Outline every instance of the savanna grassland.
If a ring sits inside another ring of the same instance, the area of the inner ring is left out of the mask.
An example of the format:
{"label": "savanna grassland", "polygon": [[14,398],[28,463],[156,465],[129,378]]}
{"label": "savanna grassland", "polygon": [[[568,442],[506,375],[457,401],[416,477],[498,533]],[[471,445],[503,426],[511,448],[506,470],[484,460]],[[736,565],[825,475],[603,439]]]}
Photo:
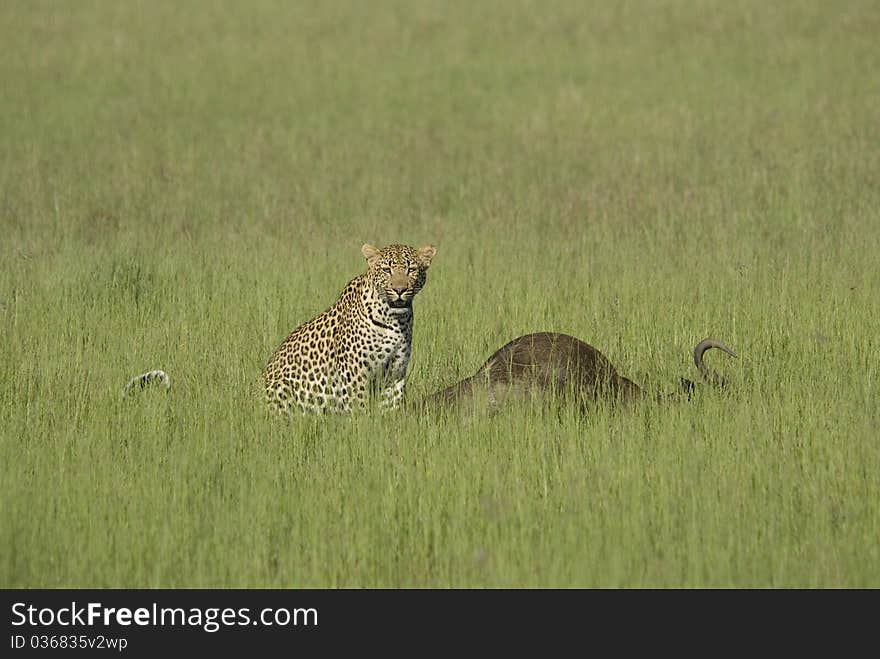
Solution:
{"label": "savanna grassland", "polygon": [[[880,388],[880,9],[875,2],[533,2],[522,0],[467,2],[75,2],[6,0],[0,13],[0,587],[880,587]],[[331,305],[348,280],[365,269],[359,246],[363,243],[435,244],[439,251],[415,305],[415,332],[407,395],[415,400],[474,371],[492,351],[521,333],[566,331],[600,348],[626,376],[653,391],[673,391],[680,376],[695,377],[689,351],[705,335],[731,343],[741,358],[709,353],[706,360],[730,378],[727,392],[703,388],[692,402],[617,410],[601,406],[586,418],[525,405],[487,414],[422,415],[416,412],[280,420],[267,415],[254,388],[262,366],[291,329]],[[127,379],[152,367],[169,371],[173,388],[122,400]]]}

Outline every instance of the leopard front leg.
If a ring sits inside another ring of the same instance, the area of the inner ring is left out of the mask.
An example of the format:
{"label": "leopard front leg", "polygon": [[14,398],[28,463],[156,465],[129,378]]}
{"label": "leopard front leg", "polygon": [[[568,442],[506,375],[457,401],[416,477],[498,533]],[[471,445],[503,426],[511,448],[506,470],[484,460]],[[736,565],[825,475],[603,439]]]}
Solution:
{"label": "leopard front leg", "polygon": [[398,408],[403,399],[405,391],[405,377],[395,381],[383,390],[382,397],[379,404],[382,411],[393,410]]}
{"label": "leopard front leg", "polygon": [[405,391],[406,375],[410,354],[409,346],[406,346],[393,355],[387,366],[385,373],[385,384],[380,402],[380,410],[384,411],[398,408],[404,397]]}

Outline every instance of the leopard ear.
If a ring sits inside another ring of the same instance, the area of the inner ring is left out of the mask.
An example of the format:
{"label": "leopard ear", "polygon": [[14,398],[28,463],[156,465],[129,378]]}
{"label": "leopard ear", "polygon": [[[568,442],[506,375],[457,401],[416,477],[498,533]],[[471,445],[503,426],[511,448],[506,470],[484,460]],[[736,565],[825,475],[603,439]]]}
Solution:
{"label": "leopard ear", "polygon": [[432,245],[427,245],[418,249],[417,253],[422,261],[422,262],[426,267],[430,265],[432,259],[433,259],[437,252],[436,248]]}
{"label": "leopard ear", "polygon": [[368,265],[370,266],[374,265],[380,254],[380,250],[374,246],[370,244],[364,244],[361,249],[362,254],[367,261]]}

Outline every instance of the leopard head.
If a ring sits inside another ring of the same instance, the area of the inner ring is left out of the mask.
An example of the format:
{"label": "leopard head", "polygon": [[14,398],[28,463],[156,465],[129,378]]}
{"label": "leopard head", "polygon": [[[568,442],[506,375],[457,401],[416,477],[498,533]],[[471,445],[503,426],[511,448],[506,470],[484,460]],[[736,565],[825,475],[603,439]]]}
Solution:
{"label": "leopard head", "polygon": [[436,254],[436,247],[429,245],[416,249],[409,246],[396,244],[379,249],[369,244],[364,244],[361,251],[368,264],[367,276],[381,296],[393,310],[405,311],[411,309],[412,300],[425,284],[427,271],[433,258]]}

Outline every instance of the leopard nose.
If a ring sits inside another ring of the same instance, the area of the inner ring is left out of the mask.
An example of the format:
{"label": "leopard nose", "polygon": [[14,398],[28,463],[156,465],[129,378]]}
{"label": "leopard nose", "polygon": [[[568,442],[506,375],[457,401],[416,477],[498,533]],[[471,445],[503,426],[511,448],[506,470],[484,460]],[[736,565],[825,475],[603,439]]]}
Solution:
{"label": "leopard nose", "polygon": [[392,286],[392,289],[396,292],[398,296],[402,296],[405,291],[406,291],[407,287],[408,286],[405,285],[401,286]]}

